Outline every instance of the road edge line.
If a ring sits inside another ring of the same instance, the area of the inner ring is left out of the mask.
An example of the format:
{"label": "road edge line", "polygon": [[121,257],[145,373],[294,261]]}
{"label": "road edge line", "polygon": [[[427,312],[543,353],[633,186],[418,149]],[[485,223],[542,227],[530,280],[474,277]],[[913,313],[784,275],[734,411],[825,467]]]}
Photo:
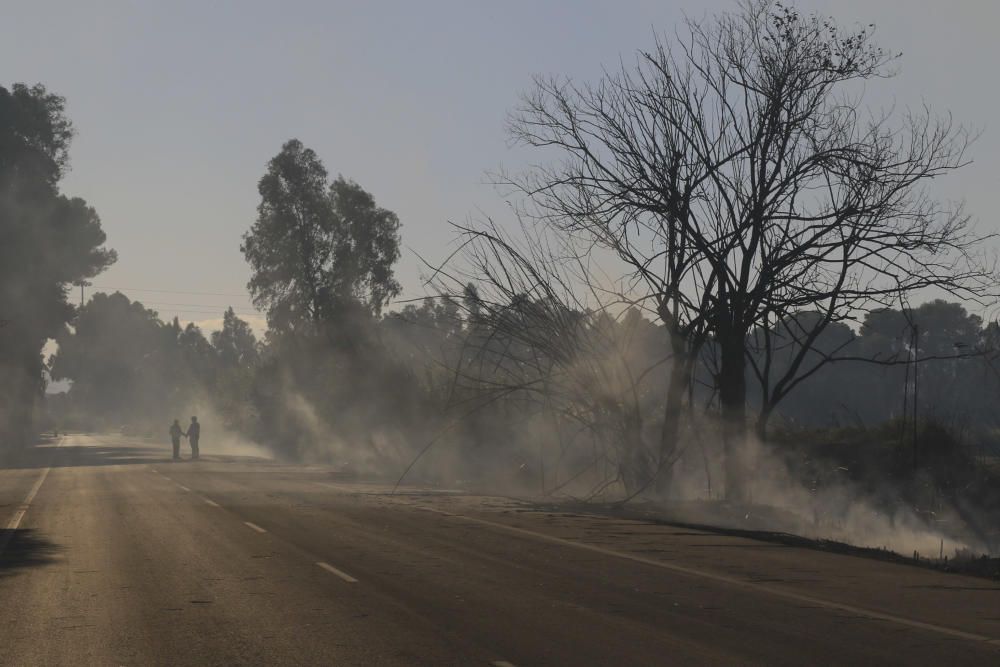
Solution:
{"label": "road edge line", "polygon": [[[16,531],[27,512],[31,504],[52,469],[51,465],[45,468],[34,483],[23,501],[13,515],[6,527],[6,531],[0,543],[0,557],[2,557],[13,536],[13,532]],[[61,436],[56,448],[61,447],[66,436]]]}
{"label": "road edge line", "polygon": [[894,615],[889,613],[867,609],[747,581],[726,575],[715,573],[657,560],[545,534],[530,530],[483,519],[453,513],[419,505],[419,509],[483,525],[499,528],[513,533],[532,537],[539,540],[576,548],[607,556],[620,558],[698,578],[706,579],[734,586],[828,609],[847,612],[859,616],[888,622],[958,638],[1000,647],[1000,639]]}

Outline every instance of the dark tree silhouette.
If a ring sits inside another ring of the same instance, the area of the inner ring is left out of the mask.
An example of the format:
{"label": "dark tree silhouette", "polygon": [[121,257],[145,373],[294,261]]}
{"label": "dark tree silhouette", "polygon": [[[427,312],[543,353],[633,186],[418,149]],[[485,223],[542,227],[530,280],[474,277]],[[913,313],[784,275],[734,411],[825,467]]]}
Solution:
{"label": "dark tree silhouette", "polygon": [[119,425],[161,421],[212,390],[217,366],[216,351],[193,323],[182,327],[178,321],[162,322],[156,313],[118,293],[110,294],[96,293],[79,312],[73,331],[65,330],[56,338],[59,348],[49,363],[53,378],[73,380],[69,396],[77,410],[92,418],[91,425]]}
{"label": "dark tree silhouette", "polygon": [[67,167],[69,146],[73,133],[63,99],[39,85],[31,87],[16,83],[9,90],[0,86],[0,321],[0,399],[0,444],[23,443],[31,430],[33,412],[45,386],[41,351],[47,339],[55,337],[75,313],[66,296],[72,283],[98,274],[115,260],[115,253],[104,248],[105,236],[96,212],[81,199],[61,196],[57,186]]}

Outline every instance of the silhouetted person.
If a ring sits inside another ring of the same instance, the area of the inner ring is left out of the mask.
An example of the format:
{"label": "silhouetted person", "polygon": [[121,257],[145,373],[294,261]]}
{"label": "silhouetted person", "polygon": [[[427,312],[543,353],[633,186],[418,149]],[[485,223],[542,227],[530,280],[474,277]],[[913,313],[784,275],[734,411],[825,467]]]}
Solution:
{"label": "silhouetted person", "polygon": [[199,453],[200,426],[196,416],[192,416],[190,425],[185,435],[188,437],[192,452],[192,459],[199,459]]}
{"label": "silhouetted person", "polygon": [[173,453],[173,459],[176,460],[180,459],[179,450],[180,452],[180,439],[183,434],[183,432],[179,424],[179,420],[175,419],[169,430],[172,443]]}

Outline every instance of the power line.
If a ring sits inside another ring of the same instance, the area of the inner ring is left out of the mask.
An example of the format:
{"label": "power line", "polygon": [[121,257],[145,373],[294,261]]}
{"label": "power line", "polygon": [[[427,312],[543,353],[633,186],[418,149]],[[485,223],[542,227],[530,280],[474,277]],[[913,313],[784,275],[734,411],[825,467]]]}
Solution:
{"label": "power line", "polygon": [[[161,313],[157,310],[157,314],[165,314],[176,313],[206,315],[215,316],[221,318],[223,314],[218,311],[212,311],[208,310],[204,311],[198,310],[172,309],[167,313]],[[263,315],[260,313],[253,313],[237,311],[233,311],[235,315],[243,317],[258,317]],[[152,310],[156,311],[154,307]]]}
{"label": "power line", "polygon": [[[141,304],[155,310],[161,307],[169,307],[169,313],[189,315],[214,315],[221,316],[227,309],[232,308],[232,304],[197,304],[153,301],[140,301]],[[247,293],[240,294],[173,290],[165,289],[121,287],[101,285],[91,287],[95,290],[115,290],[120,291],[203,296],[234,297],[240,297],[249,301],[251,296]],[[233,308],[234,314],[241,317],[259,317],[263,314],[258,311],[251,311],[237,310]]]}
{"label": "power line", "polygon": [[231,308],[238,314],[245,314],[252,315],[261,314],[256,311],[238,309],[228,304],[192,304],[133,300],[133,303],[139,304],[148,308],[168,307],[169,310],[180,312],[197,312],[222,313]]}
{"label": "power line", "polygon": [[239,297],[250,299],[249,293],[240,293],[242,294],[230,293],[198,292],[194,291],[167,290],[161,289],[124,287],[106,286],[93,286],[94,289],[103,290],[121,290],[137,292],[149,292],[173,294],[199,295],[210,296]]}
{"label": "power line", "polygon": [[[175,313],[204,316],[215,319],[222,319],[225,314],[215,311],[181,310],[158,310],[154,308],[152,310],[157,313],[160,317],[167,317]],[[243,313],[234,311],[234,315],[243,318],[250,318],[263,317],[263,315],[254,313]]]}
{"label": "power line", "polygon": [[215,304],[193,303],[179,303],[169,302],[147,301],[144,300],[140,303],[167,306],[187,306],[199,308],[219,308],[224,310],[232,306],[229,304]]}

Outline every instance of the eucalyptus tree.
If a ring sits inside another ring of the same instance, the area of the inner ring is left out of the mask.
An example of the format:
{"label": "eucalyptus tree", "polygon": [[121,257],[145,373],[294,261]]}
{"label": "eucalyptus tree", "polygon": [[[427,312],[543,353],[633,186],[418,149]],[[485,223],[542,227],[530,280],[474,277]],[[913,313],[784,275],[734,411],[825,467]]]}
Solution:
{"label": "eucalyptus tree", "polygon": [[400,289],[392,268],[399,255],[399,219],[394,213],[377,206],[372,196],[355,183],[340,177],[329,183],[327,171],[316,153],[294,138],[284,144],[280,153],[270,160],[265,174],[257,184],[261,198],[256,221],[244,236],[241,249],[252,270],[252,277],[248,285],[255,305],[267,311],[270,327],[280,330],[296,330],[326,323],[356,307],[375,316]]}

